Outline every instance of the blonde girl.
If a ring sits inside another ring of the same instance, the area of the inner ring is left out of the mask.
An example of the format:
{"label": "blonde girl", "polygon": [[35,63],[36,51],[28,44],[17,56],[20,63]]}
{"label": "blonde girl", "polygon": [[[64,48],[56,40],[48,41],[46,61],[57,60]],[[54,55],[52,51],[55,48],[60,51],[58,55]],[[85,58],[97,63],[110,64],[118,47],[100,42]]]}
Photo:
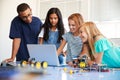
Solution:
{"label": "blonde girl", "polygon": [[83,43],[87,43],[90,50],[89,54],[87,55],[90,55],[91,59],[91,60],[87,62],[91,65],[94,63],[101,64],[101,63],[103,64],[107,64],[108,67],[120,67],[120,47],[117,47],[113,46],[113,44],[105,37],[104,36],[99,30],[94,22],[85,22],[81,27],[79,31],[80,32],[80,36],[83,42]]}

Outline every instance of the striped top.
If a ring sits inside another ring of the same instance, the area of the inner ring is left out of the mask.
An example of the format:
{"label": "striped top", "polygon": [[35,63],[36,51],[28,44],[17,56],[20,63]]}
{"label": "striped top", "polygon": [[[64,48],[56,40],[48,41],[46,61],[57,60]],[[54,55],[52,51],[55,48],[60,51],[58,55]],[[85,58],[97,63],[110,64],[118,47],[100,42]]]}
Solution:
{"label": "striped top", "polygon": [[65,41],[66,39],[67,45],[67,54],[66,61],[68,62],[74,60],[72,59],[78,57],[82,49],[82,43],[83,45],[81,38],[78,36],[72,36],[74,35],[70,32],[68,32],[64,34],[63,37]]}

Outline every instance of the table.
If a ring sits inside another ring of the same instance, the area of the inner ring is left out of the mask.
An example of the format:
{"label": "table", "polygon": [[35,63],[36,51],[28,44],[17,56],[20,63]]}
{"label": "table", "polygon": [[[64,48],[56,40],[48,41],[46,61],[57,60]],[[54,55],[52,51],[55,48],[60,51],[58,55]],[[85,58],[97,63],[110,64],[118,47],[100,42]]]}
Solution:
{"label": "table", "polygon": [[[112,69],[108,72],[100,72],[96,71],[86,72],[81,72],[79,68],[66,67],[67,68],[67,69],[65,72],[64,69],[65,67],[52,67],[51,66],[46,69],[42,69],[42,72],[38,70],[36,71],[32,70],[34,71],[29,71],[29,69],[31,70],[33,69],[27,68],[22,69],[18,67],[0,67],[0,80],[120,80],[120,70],[118,69]],[[72,70],[75,72],[72,74],[70,74],[69,71]]]}

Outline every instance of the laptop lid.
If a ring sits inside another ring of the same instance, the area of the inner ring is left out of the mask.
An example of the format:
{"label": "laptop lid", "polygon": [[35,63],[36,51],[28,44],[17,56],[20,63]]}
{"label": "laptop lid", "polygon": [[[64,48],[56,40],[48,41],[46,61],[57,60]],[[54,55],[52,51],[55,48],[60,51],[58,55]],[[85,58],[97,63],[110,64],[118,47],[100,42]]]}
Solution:
{"label": "laptop lid", "polygon": [[47,61],[49,66],[59,66],[60,65],[59,62],[58,56],[56,52],[56,46],[54,45],[50,45],[46,44],[48,45],[45,45],[41,44],[43,45],[37,44],[27,44],[28,51],[30,56],[30,59],[35,58],[35,61],[41,61],[39,62],[46,61]]}

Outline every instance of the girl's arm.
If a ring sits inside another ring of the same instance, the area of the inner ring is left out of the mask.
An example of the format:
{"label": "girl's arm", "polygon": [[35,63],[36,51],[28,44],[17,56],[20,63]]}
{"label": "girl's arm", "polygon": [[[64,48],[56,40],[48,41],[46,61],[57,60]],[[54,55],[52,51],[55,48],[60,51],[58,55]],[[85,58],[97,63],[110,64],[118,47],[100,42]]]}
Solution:
{"label": "girl's arm", "polygon": [[60,55],[60,54],[63,50],[64,46],[66,45],[66,41],[63,39],[60,45],[60,46],[57,51],[57,54]]}
{"label": "girl's arm", "polygon": [[[93,54],[94,58],[94,60],[90,61],[88,61],[89,64],[98,63],[96,64],[101,64],[102,62],[103,52],[99,52],[101,53],[95,53]],[[101,35],[95,37],[95,42],[104,37]]]}
{"label": "girl's arm", "polygon": [[78,58],[82,57],[84,55],[88,55],[86,56],[90,57],[89,54],[90,49],[89,48],[88,44],[83,44],[82,50]]}
{"label": "girl's arm", "polygon": [[40,30],[39,39],[39,44],[43,44],[43,38],[44,32],[44,28],[42,28],[41,32]]}
{"label": "girl's arm", "polygon": [[95,53],[94,56],[95,60],[88,60],[88,64],[91,65],[95,63],[100,64],[102,63],[102,59],[103,53]]}
{"label": "girl's arm", "polygon": [[101,64],[102,63],[102,59],[103,53],[101,52],[102,53],[98,53],[94,54],[95,60],[95,61],[97,64]]}
{"label": "girl's arm", "polygon": [[43,38],[41,36],[39,39],[39,44],[43,44]]}

